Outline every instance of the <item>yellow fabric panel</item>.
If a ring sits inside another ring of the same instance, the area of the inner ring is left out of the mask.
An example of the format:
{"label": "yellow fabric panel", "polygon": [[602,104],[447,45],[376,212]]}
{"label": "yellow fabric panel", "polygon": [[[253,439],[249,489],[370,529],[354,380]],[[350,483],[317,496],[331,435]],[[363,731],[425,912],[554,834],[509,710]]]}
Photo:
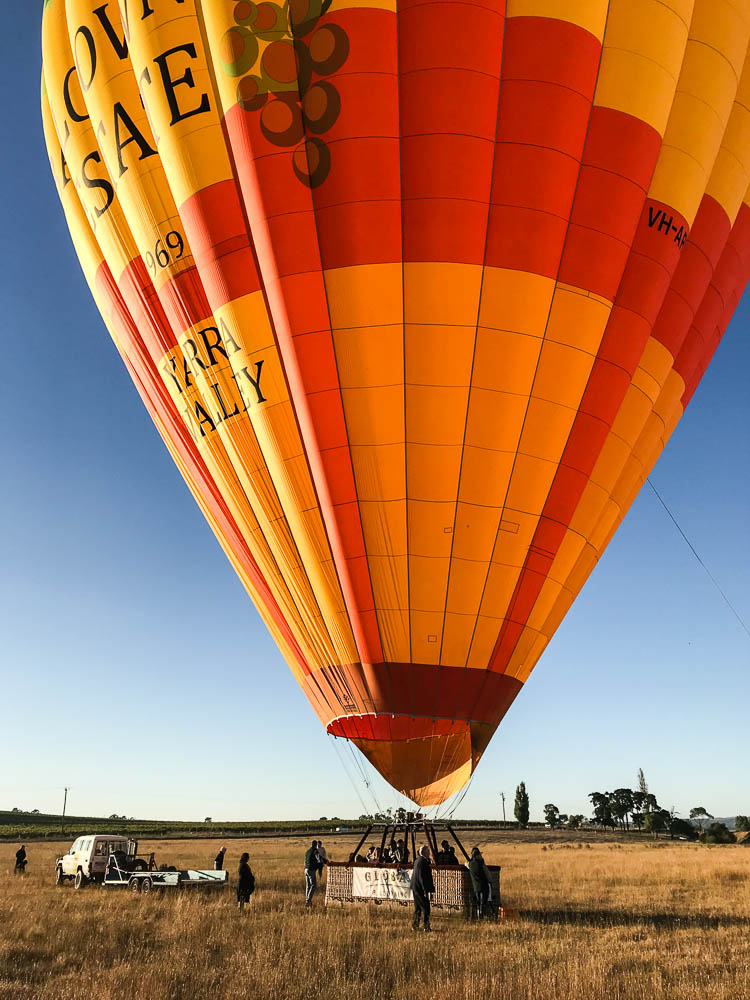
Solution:
{"label": "yellow fabric panel", "polygon": [[516,457],[516,461],[508,491],[506,508],[522,510],[539,518],[558,467],[558,463],[533,457],[519,453]]}
{"label": "yellow fabric panel", "polygon": [[[448,595],[448,607],[452,613],[459,615],[476,615],[476,609],[480,603],[485,582],[486,574],[483,566],[476,563],[462,559],[454,558],[451,563],[450,585]],[[444,655],[443,662],[447,662]]]}
{"label": "yellow fabric panel", "polygon": [[403,296],[402,265],[398,263],[372,264],[326,270],[324,274],[332,330],[395,325],[401,326],[403,322]]}
{"label": "yellow fabric panel", "polygon": [[[178,206],[193,194],[215,183],[232,177],[231,165],[224,141],[219,109],[216,105],[211,74],[208,65],[194,0],[184,0],[178,13],[172,3],[152,4],[154,13],[146,19],[130,16],[130,57],[136,67],[147,67],[150,78],[139,80],[143,99],[155,132],[159,138],[159,151],[166,168],[173,199]],[[175,121],[165,88],[158,85],[155,75],[159,72],[155,59],[174,47],[182,47],[189,44],[195,46],[195,58],[183,49],[174,53],[166,63],[174,80],[190,72],[193,85],[184,84],[179,95],[178,106],[181,117]],[[186,114],[207,103],[211,110],[198,114]]]}
{"label": "yellow fabric panel", "polygon": [[445,614],[441,655],[441,664],[447,664],[464,665],[476,623],[476,614],[474,607],[468,614],[459,614],[449,611]]}
{"label": "yellow fabric panel", "polygon": [[338,377],[342,389],[388,386],[403,386],[403,365],[402,361],[404,336],[403,325],[365,326],[350,328],[334,327],[334,339]]}
{"label": "yellow fabric panel", "polygon": [[[377,612],[377,621],[383,652],[385,659],[392,662],[411,662],[409,624],[409,608],[394,610],[379,608]],[[402,562],[406,563],[405,557]]]}
{"label": "yellow fabric panel", "polygon": [[526,272],[487,266],[484,270],[484,278],[482,283],[479,326],[493,330],[508,331],[540,338],[544,335],[555,286],[554,279]]}
{"label": "yellow fabric panel", "polygon": [[[154,260],[157,240],[177,231],[186,248],[178,260],[170,253],[170,264],[165,268],[154,266],[148,269],[157,291],[171,278],[192,267],[194,263],[165,172],[157,150],[160,146],[155,138],[128,58],[122,58],[110,39],[100,18],[94,15],[90,0],[66,0],[67,20],[71,44],[76,46],[76,64],[85,79],[90,73],[92,59],[88,44],[82,41],[81,25],[87,29],[96,46],[95,74],[83,97],[92,122],[98,122],[96,138],[128,223],[129,229],[145,261]],[[125,34],[116,4],[109,4],[106,13],[112,30],[118,39],[124,40]],[[121,141],[135,136],[138,140],[129,142],[118,151],[117,136]],[[114,107],[121,108],[127,119],[114,116]]]}
{"label": "yellow fabric panel", "polygon": [[457,481],[461,458],[461,449],[460,445],[450,446],[407,444],[408,494],[410,500],[418,500],[428,503],[455,502],[455,490],[452,485]]}
{"label": "yellow fabric panel", "polygon": [[[493,391],[486,390],[480,387],[474,387],[471,392],[469,402],[469,413],[466,427],[465,442],[467,450],[471,448],[494,452],[506,452],[514,454],[521,433],[527,402],[527,394]],[[461,499],[471,499],[464,492],[462,484]],[[479,499],[472,498],[472,502],[483,502]]]}
{"label": "yellow fabric panel", "polygon": [[[360,514],[364,533],[368,541],[368,553],[369,557],[397,557],[406,555],[407,547],[405,500],[368,502],[360,500]],[[383,607],[406,607],[406,604],[383,603]]]}
{"label": "yellow fabric panel", "polygon": [[403,440],[404,386],[400,383],[395,385],[349,389],[342,389],[341,396],[343,401],[348,437],[352,445],[391,445]]}
{"label": "yellow fabric panel", "polygon": [[658,382],[652,377],[639,365],[633,374],[631,386],[637,389],[645,395],[649,402],[653,405],[658,395],[660,387]]}
{"label": "yellow fabric panel", "polygon": [[[461,478],[460,501],[466,509],[465,515],[467,527],[475,528],[475,517],[482,517],[479,511],[495,510],[492,519],[494,527],[493,532],[497,529],[498,520],[497,507],[505,495],[516,453],[509,450],[499,451],[467,445],[464,450]],[[486,548],[484,552],[485,560],[490,549]],[[500,396],[501,401],[506,397]]]}
{"label": "yellow fabric panel", "polygon": [[[589,539],[590,544],[598,559],[603,551],[607,540],[611,535],[612,526],[623,514],[626,508],[619,505],[614,499],[610,498],[607,502],[596,526]],[[572,575],[571,584],[575,588],[575,579],[577,571]]]}
{"label": "yellow fabric panel", "polygon": [[[116,280],[137,255],[137,250],[116,195],[107,209],[109,199],[102,185],[112,183],[99,151],[90,119],[78,122],[70,116],[63,99],[63,92],[66,76],[73,66],[73,60],[68,41],[64,7],[61,2],[45,7],[42,26],[45,75],[50,111],[58,137],[64,137],[64,153],[73,182],[77,188],[88,223]],[[79,118],[87,113],[77,74],[72,72],[68,81],[71,102]],[[82,182],[85,176],[90,183]]]}
{"label": "yellow fabric panel", "polygon": [[424,611],[417,609],[412,595],[413,606],[410,617],[411,651],[411,662],[436,664],[439,662],[443,624],[443,611]]}
{"label": "yellow fabric panel", "polygon": [[[494,508],[459,502],[456,511],[456,522],[454,531],[453,552],[454,558],[467,560],[484,565],[487,552],[492,552],[498,532],[497,516]],[[502,481],[507,481],[512,455],[502,456],[508,464],[508,472],[502,474]],[[518,530],[518,525],[514,525],[512,529],[514,533]]]}
{"label": "yellow fabric panel", "polygon": [[748,40],[749,26],[746,17],[726,0],[696,0],[677,90],[648,196],[674,208],[692,225],[717,155],[734,101]]}
{"label": "yellow fabric panel", "polygon": [[483,390],[515,394],[525,397],[531,390],[541,345],[540,337],[503,330],[490,329],[480,326],[477,332],[474,370],[472,376],[472,399]]}
{"label": "yellow fabric panel", "polygon": [[545,581],[536,600],[534,607],[527,620],[527,625],[537,633],[542,629],[562,590],[562,583],[550,576]]}
{"label": "yellow fabric panel", "polygon": [[508,663],[505,673],[509,676],[520,679],[518,675],[524,672],[526,665],[526,661],[539,636],[538,631],[527,624],[523,629]]}
{"label": "yellow fabric panel", "polygon": [[406,476],[404,415],[404,383],[403,283],[401,264],[374,264],[327,270],[324,275],[345,419],[380,636],[386,658],[401,662],[410,660],[408,625],[409,592],[408,588]]}
{"label": "yellow fabric panel", "polygon": [[[570,527],[565,533],[549,573],[549,580],[563,586],[577,561],[586,543],[585,537]],[[537,622],[539,629],[544,630],[544,622]],[[585,491],[581,501],[585,501]]]}
{"label": "yellow fabric panel", "polygon": [[538,398],[531,397],[525,417],[523,433],[519,445],[519,452],[532,458],[542,459],[548,462],[557,463],[564,449],[577,414],[577,410]]}
{"label": "yellow fabric panel", "polygon": [[[406,555],[397,556],[390,553],[386,556],[369,555],[368,562],[373,589],[377,594],[378,608],[390,611],[404,611],[408,613],[409,604],[408,593],[408,568]],[[401,642],[406,637],[401,636]]]}
{"label": "yellow fabric panel", "polygon": [[653,379],[657,382],[660,391],[672,369],[673,359],[669,350],[652,336],[647,342],[638,366]]}
{"label": "yellow fabric panel", "polygon": [[594,103],[631,115],[647,123],[663,136],[671,108],[685,48],[692,9],[692,0],[613,0],[610,6],[603,46],[603,51]]}
{"label": "yellow fabric panel", "polygon": [[[480,669],[487,669],[493,649],[503,623],[502,618],[491,617],[480,614],[476,620],[476,626],[473,633],[466,663],[467,668]],[[499,592],[501,584],[493,578],[493,568],[491,568],[490,573],[495,593]],[[515,585],[515,580],[510,586],[507,602],[509,601]]]}
{"label": "yellow fabric panel", "polygon": [[632,449],[637,439],[638,434],[652,407],[652,402],[632,381],[613,423],[611,433],[621,438]]}
{"label": "yellow fabric panel", "polygon": [[746,58],[734,103],[723,139],[705,192],[715,199],[725,210],[732,225],[735,220],[750,180],[750,58]]}
{"label": "yellow fabric panel", "polygon": [[413,386],[469,386],[470,382],[477,326],[445,326],[408,324],[405,329],[406,347],[406,382]]}
{"label": "yellow fabric panel", "polygon": [[[435,386],[410,384],[408,381],[405,387],[406,433],[408,444],[451,445],[459,446],[463,443],[466,419],[465,415],[468,397],[468,386]],[[412,351],[417,348],[418,341],[412,345]],[[442,481],[439,490],[445,488]],[[454,486],[457,492],[457,479]]]}
{"label": "yellow fabric panel", "polygon": [[559,282],[555,289],[544,337],[547,342],[569,346],[594,356],[597,354],[610,314],[612,304],[600,296]]}
{"label": "yellow fabric panel", "polygon": [[[97,270],[104,260],[103,255],[87,221],[73,181],[68,178],[67,170],[63,176],[62,150],[52,117],[46,88],[46,84],[43,79],[41,104],[44,136],[53,175],[77,256],[86,280],[93,295],[97,298],[95,282]],[[99,307],[105,317],[107,311]]]}
{"label": "yellow fabric panel", "polygon": [[403,265],[404,277],[404,324],[466,325],[477,326],[477,308],[482,280],[482,268],[478,265],[424,262],[408,262]]}
{"label": "yellow fabric panel", "polygon": [[[546,338],[541,350],[533,390],[533,397],[567,408],[577,410],[587,383],[595,356],[558,342],[550,342]],[[602,333],[605,325],[603,321]]]}
{"label": "yellow fabric panel", "polygon": [[603,36],[607,13],[607,3],[603,0],[508,0],[506,11],[506,18],[523,16],[551,18],[570,22],[579,26],[601,40]]}
{"label": "yellow fabric panel", "polygon": [[410,498],[408,502],[408,547],[409,553],[438,559],[446,557],[450,554],[452,539],[452,529],[455,507],[455,501],[451,499],[443,502],[425,501],[420,502]]}
{"label": "yellow fabric panel", "polygon": [[[350,447],[360,507],[377,505],[381,503],[393,505],[393,501],[405,502],[405,445],[401,442],[389,445],[373,446],[366,445],[362,446],[353,445]],[[386,515],[390,521],[392,515]]]}
{"label": "yellow fabric panel", "polygon": [[396,12],[397,8],[396,0],[334,0],[328,9],[331,13],[351,9],[378,9]]}
{"label": "yellow fabric panel", "polygon": [[[498,564],[520,569],[533,536],[538,520],[537,516],[514,508],[506,504],[502,513],[502,519],[499,521],[495,545],[492,552],[492,562]],[[485,597],[489,601],[489,594]]]}
{"label": "yellow fabric panel", "polygon": [[[489,268],[482,294],[482,323],[478,332],[474,379],[470,399],[459,500],[468,507],[453,555],[447,610],[457,613],[463,609],[462,588],[484,593],[481,610],[489,616],[503,616],[572,427],[612,305],[598,296],[523,273]],[[492,561],[507,564],[500,577],[486,556],[490,547],[463,550],[464,540],[484,540],[495,533]],[[475,635],[470,655],[471,663],[488,661],[492,648]],[[451,645],[452,654],[468,652],[457,643]],[[448,662],[445,648],[441,662]],[[454,565],[458,580],[454,587]]]}
{"label": "yellow fabric panel", "polygon": [[[616,433],[610,431],[593,468],[583,499],[591,486],[593,493],[580,511],[576,509],[569,525],[586,536],[594,512],[595,502],[594,495],[604,494],[600,499],[602,504],[613,488],[631,452],[633,443],[625,440]],[[649,410],[642,397],[636,397],[636,401],[642,403],[641,413],[645,415]]]}
{"label": "yellow fabric panel", "polygon": [[532,646],[526,657],[524,665],[516,671],[516,679],[523,683],[525,683],[529,676],[545,649],[549,641],[549,636],[545,634],[538,634],[536,637]]}

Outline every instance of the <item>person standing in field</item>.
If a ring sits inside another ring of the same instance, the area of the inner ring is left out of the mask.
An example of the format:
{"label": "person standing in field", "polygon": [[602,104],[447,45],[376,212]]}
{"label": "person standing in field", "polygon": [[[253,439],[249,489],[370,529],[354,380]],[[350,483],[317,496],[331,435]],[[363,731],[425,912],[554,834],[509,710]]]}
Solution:
{"label": "person standing in field", "polygon": [[327,862],[318,854],[318,842],[314,839],[311,846],[306,852],[304,861],[305,875],[305,903],[306,907],[310,907],[316,889],[318,869],[322,867]]}
{"label": "person standing in field", "polygon": [[410,884],[414,902],[414,913],[412,923],[412,930],[418,930],[422,917],[424,922],[424,932],[430,932],[430,896],[435,890],[429,857],[430,851],[428,846],[424,845],[420,850],[413,869]]}
{"label": "person standing in field", "polygon": [[318,878],[322,881],[324,864],[327,864],[327,852],[323,845],[323,842],[319,840],[317,843],[317,851],[319,862],[317,873]]}
{"label": "person standing in field", "polygon": [[255,886],[255,879],[249,864],[249,852],[244,852],[240,858],[238,870],[237,897],[239,911],[242,912],[245,904],[250,902],[250,897],[254,890]]}
{"label": "person standing in field", "polygon": [[19,850],[16,852],[15,857],[14,874],[25,874],[25,870],[27,863],[27,857],[25,847],[24,845],[20,845]]}
{"label": "person standing in field", "polygon": [[480,919],[484,916],[490,893],[489,873],[481,853],[478,847],[474,847],[471,853],[471,858],[467,866],[469,870],[476,906],[476,915]]}
{"label": "person standing in field", "polygon": [[226,851],[226,847],[222,846],[219,851],[214,860],[214,870],[223,870],[223,865]]}

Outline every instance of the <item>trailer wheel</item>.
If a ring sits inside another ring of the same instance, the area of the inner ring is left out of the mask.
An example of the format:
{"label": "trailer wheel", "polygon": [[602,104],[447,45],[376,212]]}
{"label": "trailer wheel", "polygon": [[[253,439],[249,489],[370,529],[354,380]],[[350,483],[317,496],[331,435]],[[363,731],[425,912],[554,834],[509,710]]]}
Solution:
{"label": "trailer wheel", "polygon": [[76,873],[74,883],[75,889],[81,889],[86,886],[88,880],[81,869],[79,868]]}
{"label": "trailer wheel", "polygon": [[56,867],[55,885],[59,887],[63,886],[65,881],[65,877],[61,866]]}
{"label": "trailer wheel", "polygon": [[141,886],[141,893],[147,894],[151,892],[153,886],[152,881],[149,877],[142,879]]}
{"label": "trailer wheel", "polygon": [[128,888],[129,888],[131,892],[136,893],[140,892],[141,886],[140,881],[136,878],[131,878],[128,884]]}

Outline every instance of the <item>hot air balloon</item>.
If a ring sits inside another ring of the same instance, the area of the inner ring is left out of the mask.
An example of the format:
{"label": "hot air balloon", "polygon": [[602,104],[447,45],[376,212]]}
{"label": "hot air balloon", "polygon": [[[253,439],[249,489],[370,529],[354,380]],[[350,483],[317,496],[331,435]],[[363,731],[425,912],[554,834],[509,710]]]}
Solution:
{"label": "hot air balloon", "polygon": [[750,273],[750,9],[746,0],[285,0],[44,0],[42,109],[50,162],[82,269],[113,339],[170,453],[327,732],[352,741],[392,785],[421,805],[439,803],[465,785],[499,724],[614,533],[683,413],[734,311]]}

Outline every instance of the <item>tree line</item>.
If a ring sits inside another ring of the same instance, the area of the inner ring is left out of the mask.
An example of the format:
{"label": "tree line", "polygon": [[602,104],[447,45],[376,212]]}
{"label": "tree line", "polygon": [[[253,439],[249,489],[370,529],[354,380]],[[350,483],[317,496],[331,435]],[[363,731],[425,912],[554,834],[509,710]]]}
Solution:
{"label": "tree line", "polygon": [[[715,818],[702,806],[695,806],[690,810],[689,819],[680,818],[673,809],[663,808],[648,787],[643,770],[639,768],[637,788],[618,788],[613,791],[593,792],[588,796],[592,804],[592,815],[588,818],[581,814],[565,814],[552,802],[544,806],[545,823],[552,829],[578,829],[585,824],[604,829],[645,832],[655,835],[666,834],[672,838],[699,839],[707,843],[733,843],[737,837],[721,822],[707,822]],[[528,827],[530,811],[529,796],[523,780],[516,789],[514,813],[519,828]],[[750,816],[737,815],[734,829],[739,832],[750,830]]]}

